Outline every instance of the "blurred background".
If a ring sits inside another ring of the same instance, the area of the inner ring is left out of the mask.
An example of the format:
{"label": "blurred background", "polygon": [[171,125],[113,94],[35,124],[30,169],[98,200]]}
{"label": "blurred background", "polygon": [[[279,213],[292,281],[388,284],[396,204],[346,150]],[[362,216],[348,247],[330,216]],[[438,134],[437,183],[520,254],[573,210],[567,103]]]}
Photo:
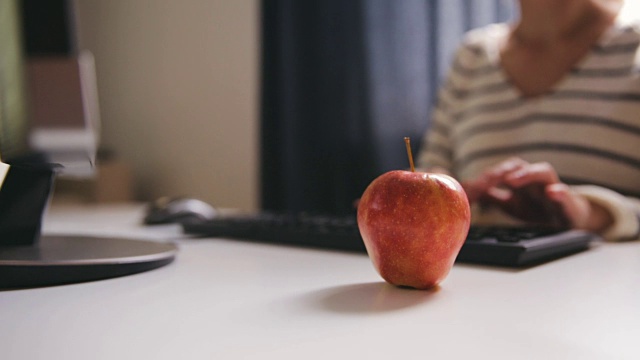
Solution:
{"label": "blurred background", "polygon": [[79,0],[72,3],[76,13],[78,47],[93,52],[95,59],[101,114],[101,146],[127,162],[133,168],[134,198],[147,201],[165,195],[198,197],[217,206],[256,209],[258,204],[259,45],[259,0],[195,0],[177,1],[169,0]]}
{"label": "blurred background", "polygon": [[[345,212],[373,178],[384,171],[408,167],[402,137],[411,136],[415,153],[428,123],[428,116],[439,84],[446,71],[452,53],[465,30],[493,22],[513,19],[516,0],[355,0],[351,1],[237,0],[0,0],[5,9],[8,4],[41,6],[44,2],[59,4],[65,11],[71,45],[66,56],[87,57],[95,72],[94,128],[99,148],[97,178],[59,181],[58,197],[79,195],[80,201],[147,201],[162,196],[193,196],[220,207],[245,209],[303,210]],[[626,17],[638,16],[640,0],[627,0]],[[33,62],[29,52],[23,56]]]}

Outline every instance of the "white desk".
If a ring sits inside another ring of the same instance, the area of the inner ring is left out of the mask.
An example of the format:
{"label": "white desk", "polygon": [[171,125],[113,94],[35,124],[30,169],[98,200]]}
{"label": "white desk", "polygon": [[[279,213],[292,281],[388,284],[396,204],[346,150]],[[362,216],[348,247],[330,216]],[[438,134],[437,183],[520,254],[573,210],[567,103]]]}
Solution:
{"label": "white desk", "polygon": [[[178,240],[180,251],[175,262],[163,268],[131,276],[95,282],[36,289],[0,291],[0,358],[8,360],[62,359],[466,359],[640,359],[640,243],[606,244],[580,254],[526,270],[516,271],[457,264],[438,291],[426,292],[400,289],[384,284],[365,255],[304,249],[219,239]],[[48,214],[44,232],[109,233],[166,241],[181,234],[177,226],[146,228],[138,226],[142,210],[140,206],[83,207],[53,208]]]}

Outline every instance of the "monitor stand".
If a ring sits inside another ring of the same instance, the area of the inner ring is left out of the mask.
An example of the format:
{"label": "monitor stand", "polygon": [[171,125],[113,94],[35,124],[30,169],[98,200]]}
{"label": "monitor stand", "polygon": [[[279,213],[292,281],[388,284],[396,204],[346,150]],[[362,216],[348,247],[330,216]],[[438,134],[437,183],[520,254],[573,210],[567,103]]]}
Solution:
{"label": "monitor stand", "polygon": [[40,236],[42,218],[50,198],[55,176],[55,167],[39,165],[35,167],[0,163],[0,289],[49,286],[98,280],[133,274],[158,268],[172,262],[177,252],[177,247],[173,244],[118,238],[75,236]]}

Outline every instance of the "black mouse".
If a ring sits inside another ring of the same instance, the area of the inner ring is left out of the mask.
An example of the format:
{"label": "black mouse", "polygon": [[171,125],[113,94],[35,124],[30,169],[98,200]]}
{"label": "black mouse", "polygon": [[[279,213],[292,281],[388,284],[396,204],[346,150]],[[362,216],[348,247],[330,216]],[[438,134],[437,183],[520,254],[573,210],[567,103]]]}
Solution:
{"label": "black mouse", "polygon": [[217,216],[217,210],[213,207],[205,202],[197,199],[184,197],[177,198],[163,197],[148,204],[143,222],[148,225],[175,223],[180,223],[196,221],[204,221],[212,219]]}

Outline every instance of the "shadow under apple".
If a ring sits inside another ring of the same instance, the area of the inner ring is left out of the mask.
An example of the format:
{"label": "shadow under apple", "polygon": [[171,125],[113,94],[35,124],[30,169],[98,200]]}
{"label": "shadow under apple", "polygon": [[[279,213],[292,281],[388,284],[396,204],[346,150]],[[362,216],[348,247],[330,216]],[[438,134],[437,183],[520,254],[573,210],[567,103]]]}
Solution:
{"label": "shadow under apple", "polygon": [[346,285],[320,290],[309,294],[308,298],[312,305],[326,311],[340,313],[363,314],[381,313],[400,310],[424,304],[436,296],[440,288],[436,286],[432,289],[428,290],[417,290],[410,288],[399,287],[383,282],[377,282],[373,283],[367,283]]}

